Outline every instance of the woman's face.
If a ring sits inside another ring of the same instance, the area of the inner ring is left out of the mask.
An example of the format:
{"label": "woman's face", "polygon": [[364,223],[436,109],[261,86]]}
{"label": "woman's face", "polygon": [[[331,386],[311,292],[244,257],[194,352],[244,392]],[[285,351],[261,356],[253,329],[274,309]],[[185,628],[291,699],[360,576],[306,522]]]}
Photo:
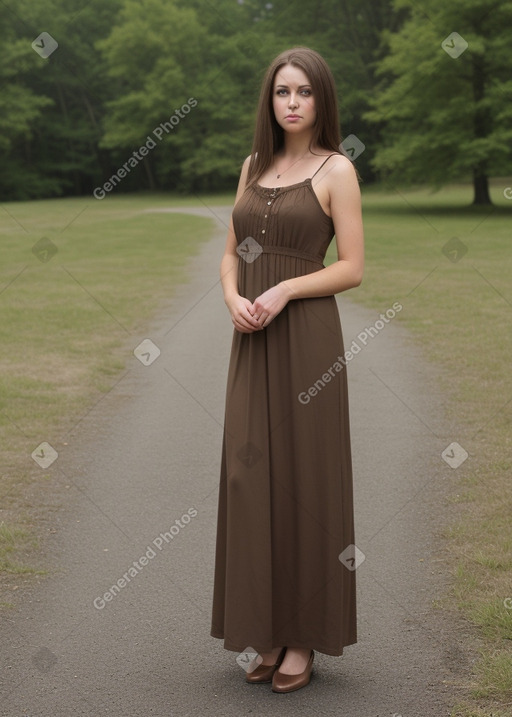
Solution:
{"label": "woman's face", "polygon": [[296,133],[312,128],[316,119],[315,103],[309,79],[303,70],[293,65],[288,64],[281,67],[277,72],[274,79],[273,96],[273,108],[277,122],[285,131]]}

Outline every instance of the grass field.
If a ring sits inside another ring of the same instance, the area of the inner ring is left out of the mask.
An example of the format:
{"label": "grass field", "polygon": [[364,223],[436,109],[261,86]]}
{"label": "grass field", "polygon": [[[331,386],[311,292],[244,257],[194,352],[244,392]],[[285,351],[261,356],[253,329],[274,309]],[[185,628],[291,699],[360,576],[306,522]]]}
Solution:
{"label": "grass field", "polygon": [[[512,387],[508,375],[512,343],[512,267],[511,234],[512,204],[502,193],[512,180],[495,182],[492,208],[468,207],[472,195],[469,186],[452,186],[435,195],[424,189],[363,188],[366,252],[365,278],[350,297],[381,313],[398,301],[404,306],[397,318],[415,334],[427,357],[439,365],[459,441],[470,457],[455,471],[453,500],[460,520],[446,528],[445,536],[452,558],[453,592],[439,600],[439,609],[457,609],[479,630],[483,650],[467,686],[465,703],[455,706],[452,717],[503,717],[512,713],[512,492],[510,488]],[[39,487],[45,476],[29,455],[43,439],[49,442],[111,387],[124,365],[120,349],[185,276],[185,261],[211,233],[211,221],[189,216],[143,213],[146,208],[231,204],[234,196],[171,198],[163,195],[112,197],[102,203],[88,198],[5,204],[0,213],[0,347],[0,432],[3,470],[0,480],[0,568],[6,576],[33,570],[36,513]],[[335,259],[334,243],[326,260]]]}

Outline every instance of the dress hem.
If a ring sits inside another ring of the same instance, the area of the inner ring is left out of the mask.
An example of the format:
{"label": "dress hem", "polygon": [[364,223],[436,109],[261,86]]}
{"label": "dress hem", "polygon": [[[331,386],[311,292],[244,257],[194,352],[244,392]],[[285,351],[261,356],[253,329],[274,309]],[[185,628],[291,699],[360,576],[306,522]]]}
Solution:
{"label": "dress hem", "polygon": [[[331,656],[343,656],[343,649],[358,642],[355,640],[346,644],[339,648],[328,648],[321,646],[317,646],[309,644],[296,643],[292,645],[286,645],[290,647],[308,649],[312,649],[317,652]],[[256,650],[257,648],[250,642],[241,648],[234,645],[226,640],[224,640],[224,649],[236,652],[240,654],[245,651],[247,647],[251,647]],[[219,639],[224,639],[224,635],[221,633],[216,633],[211,631],[209,636]],[[260,650],[263,652],[270,652],[274,647],[273,645],[272,648]],[[280,645],[275,647],[280,647]]]}

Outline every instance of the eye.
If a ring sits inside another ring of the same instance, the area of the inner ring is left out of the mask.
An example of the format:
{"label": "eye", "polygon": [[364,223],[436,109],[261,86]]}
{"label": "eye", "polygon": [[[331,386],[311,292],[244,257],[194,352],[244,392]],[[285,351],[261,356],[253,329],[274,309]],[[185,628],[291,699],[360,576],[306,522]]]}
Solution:
{"label": "eye", "polygon": [[283,88],[281,88],[277,90],[276,94],[279,95],[286,94],[287,92],[287,90]]}
{"label": "eye", "polygon": [[306,96],[310,96],[312,95],[312,91],[309,89],[305,89],[301,91],[301,94],[304,94]]}

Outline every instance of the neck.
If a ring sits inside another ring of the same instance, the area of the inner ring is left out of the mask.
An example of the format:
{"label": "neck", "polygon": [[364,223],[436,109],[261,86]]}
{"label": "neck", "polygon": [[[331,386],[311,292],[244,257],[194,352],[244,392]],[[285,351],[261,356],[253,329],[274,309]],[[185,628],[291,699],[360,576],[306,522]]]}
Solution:
{"label": "neck", "polygon": [[297,135],[291,135],[286,132],[284,139],[284,145],[282,150],[282,155],[286,157],[291,161],[292,161],[301,157],[308,153],[312,135],[310,132],[305,137],[303,134]]}

